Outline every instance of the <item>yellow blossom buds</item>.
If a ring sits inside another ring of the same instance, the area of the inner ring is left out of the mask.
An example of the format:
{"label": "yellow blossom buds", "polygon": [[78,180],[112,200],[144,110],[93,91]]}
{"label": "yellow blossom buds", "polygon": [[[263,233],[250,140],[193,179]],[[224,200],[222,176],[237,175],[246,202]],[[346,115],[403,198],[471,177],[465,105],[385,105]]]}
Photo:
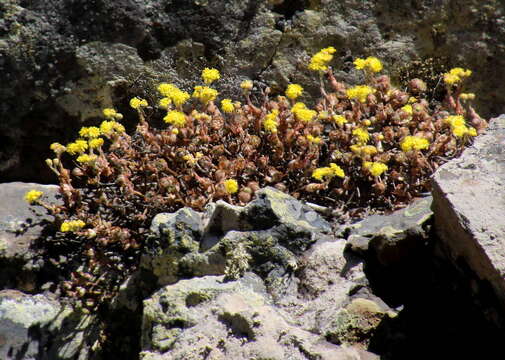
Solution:
{"label": "yellow blossom buds", "polygon": [[93,126],[91,127],[82,127],[79,132],[79,134],[81,137],[88,138],[96,138],[100,136],[101,134],[100,129],[97,127]]}
{"label": "yellow blossom buds", "polygon": [[406,136],[402,142],[400,144],[402,151],[406,152],[414,150],[421,150],[428,149],[429,147],[429,142],[427,139],[417,136]]}
{"label": "yellow blossom buds", "polygon": [[116,110],[111,108],[107,108],[103,109],[103,114],[105,118],[112,120],[116,119],[120,120],[123,118],[122,114],[116,112]]}
{"label": "yellow blossom buds", "polygon": [[465,100],[474,100],[475,98],[475,94],[473,93],[461,93],[460,95],[460,99]]}
{"label": "yellow blossom buds", "polygon": [[92,164],[97,158],[97,156],[95,155],[83,154],[76,158],[77,162],[78,162],[82,164]]}
{"label": "yellow blossom buds", "polygon": [[59,143],[55,142],[50,145],[50,149],[56,153],[56,154],[60,154],[66,151],[66,147]]}
{"label": "yellow blossom buds", "polygon": [[203,78],[205,84],[210,84],[216,80],[220,79],[220,74],[218,70],[213,68],[205,68],[202,72],[202,80]]}
{"label": "yellow blossom buds", "polygon": [[293,100],[294,100],[298,97],[303,93],[303,87],[297,84],[289,84],[287,88],[285,93],[287,97]]}
{"label": "yellow blossom buds", "polygon": [[356,69],[361,70],[370,71],[368,72],[376,73],[381,71],[383,67],[381,62],[378,58],[374,57],[369,57],[365,59],[357,58],[354,62]]}
{"label": "yellow blossom buds", "polygon": [[230,113],[234,111],[235,109],[235,107],[231,99],[223,99],[221,102],[221,109],[226,113]]}
{"label": "yellow blossom buds", "polygon": [[86,225],[84,221],[80,220],[72,220],[68,221],[65,221],[61,224],[60,229],[61,232],[75,232],[80,230]]}
{"label": "yellow blossom buds", "polygon": [[452,69],[447,73],[444,74],[444,81],[446,84],[451,86],[460,82],[465,78],[470,76],[473,72],[470,70],[457,67]]}
{"label": "yellow blossom buds", "polygon": [[372,176],[377,177],[381,175],[383,173],[388,170],[388,166],[386,164],[379,162],[364,162],[363,167],[369,171]]}
{"label": "yellow blossom buds", "polygon": [[400,109],[402,110],[409,115],[412,115],[413,114],[413,110],[412,105],[408,104],[404,106]]}
{"label": "yellow blossom buds", "polygon": [[31,190],[27,192],[24,197],[25,201],[26,201],[30,204],[32,204],[38,201],[39,199],[43,194],[43,191]]}
{"label": "yellow blossom buds", "polygon": [[224,181],[224,184],[226,192],[230,194],[234,194],[234,193],[238,192],[238,184],[236,180],[232,179],[229,179]]}
{"label": "yellow blossom buds", "polygon": [[263,121],[263,126],[265,130],[266,131],[272,133],[276,133],[278,124],[277,121],[277,117],[279,113],[280,112],[276,109],[275,109],[270,112],[270,113],[266,115]]}
{"label": "yellow blossom buds", "polygon": [[306,137],[309,142],[315,144],[321,144],[322,141],[320,137],[314,137],[314,136],[310,134],[309,133]]}
{"label": "yellow blossom buds", "polygon": [[477,133],[475,128],[471,127],[467,127],[466,124],[464,117],[460,115],[452,115],[454,116],[449,116],[444,119],[445,122],[450,125],[451,129],[453,135],[457,137],[462,137],[466,135],[473,136],[477,136]]}
{"label": "yellow blossom buds", "polygon": [[308,66],[309,71],[310,70],[317,71],[326,71],[328,68],[328,63],[332,61],[333,55],[336,51],[334,47],[329,47],[321,50],[312,57]]}
{"label": "yellow blossom buds", "polygon": [[253,87],[253,82],[250,80],[245,80],[241,82],[240,87],[245,91],[250,91]]}
{"label": "yellow blossom buds", "polygon": [[192,96],[199,99],[203,104],[207,104],[210,101],[214,101],[218,95],[218,91],[209,87],[205,86],[195,86]]}
{"label": "yellow blossom buds", "polygon": [[146,107],[148,106],[148,102],[144,99],[141,99],[137,97],[135,97],[131,99],[129,103],[132,108],[137,110],[141,108],[142,107]]}
{"label": "yellow blossom buds", "polygon": [[186,117],[184,113],[179,111],[169,111],[165,117],[163,119],[165,122],[173,125],[177,127],[183,127],[186,123]]}
{"label": "yellow blossom buds", "polygon": [[121,133],[125,131],[125,129],[123,125],[115,121],[103,121],[100,126],[100,130],[103,135],[109,135],[115,132]]}
{"label": "yellow blossom buds", "polygon": [[84,151],[88,149],[88,145],[87,141],[80,139],[79,139],[74,142],[70,143],[66,146],[66,150],[69,154],[73,155],[79,153],[79,154],[84,152]]}
{"label": "yellow blossom buds", "polygon": [[331,162],[329,167],[318,168],[313,171],[312,176],[314,179],[322,181],[325,177],[330,178],[336,176],[341,178],[345,178],[345,174],[342,168],[336,164]]}
{"label": "yellow blossom buds", "polygon": [[346,90],[346,94],[349,99],[353,99],[358,100],[363,104],[366,100],[369,94],[371,94],[375,92],[375,90],[369,86],[365,85],[358,85]]}

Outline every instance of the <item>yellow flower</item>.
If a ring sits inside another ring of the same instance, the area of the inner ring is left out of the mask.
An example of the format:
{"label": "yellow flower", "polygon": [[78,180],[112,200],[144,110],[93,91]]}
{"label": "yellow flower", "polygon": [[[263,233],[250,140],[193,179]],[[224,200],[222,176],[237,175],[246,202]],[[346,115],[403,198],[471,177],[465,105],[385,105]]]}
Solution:
{"label": "yellow flower", "polygon": [[312,176],[315,179],[320,181],[324,179],[324,177],[328,177],[331,178],[335,176],[343,178],[345,177],[345,173],[344,173],[343,169],[336,164],[331,162],[329,167],[318,168],[313,171]]}
{"label": "yellow flower", "polygon": [[303,87],[297,84],[289,84],[287,88],[285,93],[287,97],[294,100],[295,99],[300,96],[303,92]]}
{"label": "yellow flower", "polygon": [[412,105],[408,104],[404,106],[400,109],[402,110],[408,114],[411,115],[413,114],[413,110]]}
{"label": "yellow flower", "polygon": [[461,115],[452,115],[447,117],[443,120],[447,123],[452,127],[465,126],[466,123],[464,117]]}
{"label": "yellow flower", "polygon": [[220,79],[220,74],[218,70],[214,68],[205,68],[202,72],[202,79],[204,80],[205,84],[210,84],[214,81]]}
{"label": "yellow flower", "polygon": [[179,130],[177,128],[173,128],[171,131],[171,133],[175,135],[179,134]]}
{"label": "yellow flower", "polygon": [[460,99],[465,100],[474,100],[475,98],[475,94],[473,93],[461,93],[460,95]]}
{"label": "yellow flower", "polygon": [[55,142],[50,145],[50,149],[54,151],[56,154],[60,154],[66,151],[66,147],[59,143]]}
{"label": "yellow flower", "polygon": [[278,127],[277,118],[279,112],[276,108],[270,112],[270,113],[266,115],[263,121],[263,126],[265,130],[266,131],[272,133],[277,133],[277,125]]}
{"label": "yellow flower", "polygon": [[170,97],[170,98],[174,104],[178,107],[183,105],[190,98],[190,94],[186,92],[176,88],[171,92]]}
{"label": "yellow flower", "polygon": [[168,109],[169,105],[173,102],[172,101],[170,97],[162,97],[164,98],[160,99],[158,104],[160,108],[164,109]]}
{"label": "yellow flower", "polygon": [[86,225],[84,221],[80,220],[72,220],[70,221],[65,221],[61,224],[60,231],[63,232],[74,232],[78,231],[84,227]]}
{"label": "yellow flower", "polygon": [[351,88],[346,91],[346,94],[349,99],[356,99],[363,103],[366,101],[368,95],[373,93],[376,91],[369,86],[365,85],[359,85]]}
{"label": "yellow flower", "polygon": [[343,126],[346,122],[347,124],[347,119],[342,115],[333,115],[332,118],[335,123],[340,126]]}
{"label": "yellow flower", "polygon": [[305,104],[301,102],[297,102],[299,103],[294,104],[292,108],[291,107],[291,112],[295,115],[297,119],[304,122],[308,122],[312,121],[317,114],[318,113],[314,110],[307,109]]}
{"label": "yellow flower", "polygon": [[352,131],[352,135],[353,135],[357,138],[360,143],[365,143],[369,140],[370,136],[367,130],[363,128],[357,128]]}
{"label": "yellow flower", "polygon": [[458,137],[462,137],[465,135],[466,135],[468,129],[467,128],[465,125],[457,125],[452,128],[452,132],[454,136]]}
{"label": "yellow flower", "polygon": [[25,201],[26,201],[30,204],[32,204],[39,200],[39,198],[43,195],[43,191],[31,190],[27,192],[24,197]]}
{"label": "yellow flower", "polygon": [[245,80],[241,82],[240,86],[243,90],[248,91],[252,89],[253,87],[253,82],[250,80]]}
{"label": "yellow flower", "polygon": [[383,67],[382,63],[381,62],[378,58],[374,57],[369,57],[365,59],[357,58],[354,62],[356,69],[361,70],[365,70],[376,73],[381,71]]}
{"label": "yellow flower", "polygon": [[364,162],[364,167],[370,172],[372,176],[377,177],[381,175],[383,173],[388,170],[388,166],[386,164],[379,162]]}
{"label": "yellow flower", "polygon": [[77,162],[86,164],[90,164],[94,162],[96,160],[97,156],[95,155],[83,154],[76,158]]}
{"label": "yellow flower", "polygon": [[170,97],[170,96],[174,90],[178,89],[177,87],[172,84],[166,83],[162,83],[158,85],[158,88],[157,88],[161,95],[165,97]]}
{"label": "yellow flower", "polygon": [[321,50],[312,57],[310,62],[308,66],[309,69],[315,71],[326,71],[328,68],[328,63],[332,60],[333,56],[333,55],[336,51],[334,47],[329,47]]}
{"label": "yellow flower", "polygon": [[223,99],[221,102],[221,107],[223,111],[223,112],[230,113],[234,111],[235,109],[234,104],[233,104],[231,99]]}
{"label": "yellow flower", "polygon": [[408,103],[411,104],[416,103],[417,101],[417,99],[416,98],[411,96],[410,98],[409,96]]}
{"label": "yellow flower", "polygon": [[67,152],[72,155],[79,153],[83,153],[87,148],[88,150],[88,145],[87,141],[80,139],[79,139],[74,142],[67,145],[66,148]]}
{"label": "yellow flower", "polygon": [[444,74],[444,82],[449,85],[452,85],[462,81],[464,78],[469,77],[472,73],[472,71],[470,70],[457,67],[452,69],[447,73]]}
{"label": "yellow flower", "polygon": [[103,110],[103,115],[106,116],[104,117],[112,120],[115,119],[121,119],[123,118],[122,114],[116,112],[116,110],[111,108],[106,108],[104,109]]}
{"label": "yellow flower", "polygon": [[207,104],[210,100],[211,101],[215,100],[218,94],[218,91],[209,87],[205,86],[195,86],[192,96],[199,99],[203,104]]}
{"label": "yellow flower", "polygon": [[182,112],[173,110],[173,111],[168,112],[166,116],[163,119],[165,122],[173,125],[177,127],[183,127],[186,123],[186,117],[184,113]]}
{"label": "yellow flower", "polygon": [[322,141],[320,137],[315,137],[310,134],[309,133],[306,137],[309,142],[312,143],[316,144],[320,144]]}
{"label": "yellow flower", "polygon": [[232,179],[229,179],[225,181],[224,180],[224,184],[226,192],[230,194],[236,193],[238,190],[238,184],[236,180]]}
{"label": "yellow flower", "polygon": [[429,147],[429,142],[427,139],[417,136],[406,136],[405,138],[400,144],[402,151],[406,152],[414,150],[419,150],[428,149]]}
{"label": "yellow flower", "polygon": [[115,121],[103,121],[100,126],[100,130],[103,136],[104,135],[108,135],[114,132],[114,131],[120,133],[124,132],[125,130],[124,126],[121,124]]}
{"label": "yellow flower", "polygon": [[146,107],[148,106],[148,102],[144,99],[139,98],[137,97],[133,97],[130,101],[129,103],[132,108],[134,109],[138,109],[141,107]]}
{"label": "yellow flower", "polygon": [[470,136],[474,137],[478,135],[476,129],[473,127],[469,127],[467,133]]}
{"label": "yellow flower", "polygon": [[82,127],[79,132],[79,134],[81,137],[90,138],[90,139],[99,137],[101,135],[100,130],[98,127],[93,126],[91,127]]}
{"label": "yellow flower", "polygon": [[366,155],[370,155],[371,156],[377,154],[378,151],[376,147],[372,145],[366,145],[361,148],[361,153]]}
{"label": "yellow flower", "polygon": [[98,148],[102,146],[104,142],[103,138],[94,138],[96,139],[92,139],[88,141],[89,148],[94,149]]}
{"label": "yellow flower", "polygon": [[330,163],[330,168],[332,171],[334,176],[341,177],[339,178],[344,178],[345,176],[345,174],[342,168],[334,163]]}

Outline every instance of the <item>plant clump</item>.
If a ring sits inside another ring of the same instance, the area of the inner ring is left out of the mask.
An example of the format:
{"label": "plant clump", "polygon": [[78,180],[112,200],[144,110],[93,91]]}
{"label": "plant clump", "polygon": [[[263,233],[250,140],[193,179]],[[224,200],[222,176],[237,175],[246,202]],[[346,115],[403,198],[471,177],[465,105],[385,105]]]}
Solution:
{"label": "plant clump", "polygon": [[[430,103],[424,97],[427,85],[419,79],[410,80],[408,92],[395,88],[387,75],[379,75],[383,68],[381,61],[374,57],[354,60],[356,68],[364,72],[365,84],[350,86],[336,80],[330,65],[335,48],[329,47],[313,55],[307,68],[321,76],[321,97],[312,108],[300,100],[305,93],[299,84],[288,85],[284,96],[270,97],[270,89],[263,90],[261,104],[253,104],[250,94],[254,85],[250,79],[240,83],[244,96],[241,102],[230,99],[218,100],[219,92],[210,86],[222,76],[218,70],[205,68],[202,73],[203,85],[196,85],[191,94],[167,82],[159,85],[160,100],[156,105],[136,96],[129,104],[138,114],[138,124],[133,134],[127,134],[121,122],[122,115],[112,108],[103,109],[104,120],[97,126],[81,128],[78,139],[67,145],[56,143],[50,145],[56,156],[45,161],[58,178],[63,205],[46,204],[39,193],[31,192],[26,195],[27,202],[45,207],[53,216],[61,238],[73,237],[73,255],[80,265],[61,286],[65,294],[79,299],[83,305],[92,308],[108,300],[115,292],[122,280],[138,266],[140,252],[152,218],[159,212],[175,211],[186,206],[201,211],[209,202],[221,199],[233,204],[245,205],[260,187],[272,186],[297,198],[339,211],[342,219],[362,217],[372,209],[384,211],[402,207],[417,196],[429,190],[429,177],[441,164],[458,155],[487,124],[472,108],[471,101],[476,95],[461,92],[472,71],[458,68],[443,75],[448,93],[443,104]],[[160,129],[150,126],[150,120],[161,115],[167,126]]]}

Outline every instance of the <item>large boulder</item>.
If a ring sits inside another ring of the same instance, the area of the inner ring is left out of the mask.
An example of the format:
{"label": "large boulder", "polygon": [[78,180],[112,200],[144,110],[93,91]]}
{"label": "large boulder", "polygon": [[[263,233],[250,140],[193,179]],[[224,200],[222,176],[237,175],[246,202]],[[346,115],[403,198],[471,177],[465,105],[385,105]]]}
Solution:
{"label": "large boulder", "polygon": [[[486,133],[478,137],[472,147],[465,150],[460,158],[450,161],[437,170],[433,179],[433,205],[437,232],[442,240],[445,248],[455,265],[471,279],[474,290],[478,293],[487,314],[496,321],[503,321],[496,312],[505,314],[505,223],[503,217],[505,213],[505,197],[504,193],[505,177],[505,114],[492,120]],[[494,308],[493,297],[489,292],[490,287],[501,304],[498,309]]]}
{"label": "large boulder", "polygon": [[135,121],[135,112],[127,108],[127,99],[138,94],[155,103],[155,84],[163,80],[174,82],[186,90],[197,83],[200,71],[204,66],[217,66],[225,75],[216,85],[227,96],[238,95],[238,80],[248,77],[281,92],[288,82],[299,82],[313,95],[318,95],[318,77],[306,70],[305,64],[310,56],[322,47],[335,46],[338,50],[333,63],[338,78],[353,83],[363,81],[351,62],[358,56],[376,55],[383,59],[389,72],[400,82],[406,75],[423,77],[434,86],[438,83],[435,74],[451,66],[464,66],[474,70],[471,87],[477,95],[477,106],[484,116],[503,112],[505,104],[505,86],[502,80],[505,67],[505,3],[468,0],[418,1],[414,2],[357,0],[337,1],[240,1],[220,0],[198,1],[172,1],[95,0],[83,2],[62,0],[40,1],[3,0],[0,6],[0,181],[24,180],[43,182],[55,181],[42,161],[50,155],[48,145],[54,141],[69,141],[81,125],[97,124],[100,108],[116,105],[124,114],[126,123]]}

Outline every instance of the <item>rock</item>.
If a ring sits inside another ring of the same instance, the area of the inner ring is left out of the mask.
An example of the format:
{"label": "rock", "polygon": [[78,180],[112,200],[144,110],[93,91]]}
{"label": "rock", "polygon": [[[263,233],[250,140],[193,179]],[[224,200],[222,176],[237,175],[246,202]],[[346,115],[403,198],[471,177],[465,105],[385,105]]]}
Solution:
{"label": "rock", "polygon": [[[473,146],[465,150],[460,158],[452,160],[439,168],[433,177],[433,205],[436,229],[450,258],[459,269],[467,273],[466,266],[471,270],[468,276],[474,280],[473,288],[483,296],[489,283],[501,304],[501,311],[505,311],[505,230],[503,216],[505,212],[505,199],[503,192],[505,181],[505,114],[490,121],[490,125],[484,134],[476,138]],[[488,309],[493,315],[495,321],[499,321],[495,310]]]}
{"label": "rock", "polygon": [[40,354],[40,349],[44,344],[44,335],[48,336],[39,330],[52,322],[59,312],[61,308],[60,304],[56,301],[48,298],[43,295],[27,295],[15,290],[4,290],[0,292],[0,358],[7,360],[14,359],[37,359]]}
{"label": "rock", "polygon": [[[262,87],[270,84],[275,91],[282,92],[289,81],[302,84],[309,96],[319,96],[318,77],[305,69],[308,58],[322,47],[335,46],[337,50],[333,64],[338,79],[351,83],[363,81],[351,63],[356,57],[374,55],[380,57],[395,80],[402,80],[402,74],[430,77],[433,88],[439,79],[435,75],[454,65],[473,69],[472,89],[477,95],[477,109],[486,117],[503,111],[505,104],[505,86],[501,80],[505,66],[505,5],[501,2],[481,2],[473,0],[449,0],[433,5],[431,1],[404,2],[351,0],[344,3],[328,1],[299,1],[286,6],[287,2],[210,0],[180,3],[175,1],[94,0],[90,2],[4,0],[0,4],[0,115],[0,181],[22,180],[44,182],[55,181],[42,160],[51,155],[47,145],[55,141],[66,142],[72,140],[79,126],[100,122],[99,109],[114,104],[125,116],[125,122],[133,124],[136,120],[135,112],[128,108],[127,101],[133,96],[146,96],[152,104],[157,98],[154,86],[161,81],[175,82],[186,90],[200,82],[199,73],[204,66],[217,66],[225,76],[216,84],[225,97],[234,97],[240,94],[237,84],[244,78],[254,79]],[[430,62],[430,58],[438,59],[440,65]]]}
{"label": "rock", "polygon": [[58,187],[53,185],[44,185],[28,183],[15,182],[0,184],[0,229],[0,266],[2,270],[0,277],[0,288],[15,288],[26,291],[33,291],[36,286],[36,274],[41,265],[36,260],[37,253],[34,249],[34,241],[41,238],[44,233],[44,226],[51,221],[52,217],[45,214],[45,210],[38,206],[30,206],[24,199],[25,194],[32,189],[44,192],[43,200],[49,203],[58,203],[56,197],[58,193]]}
{"label": "rock", "polygon": [[431,209],[432,197],[427,197],[415,201],[404,209],[400,210],[388,215],[373,215],[351,226],[347,241],[347,245],[350,250],[362,255],[366,255],[370,251],[374,252],[373,257],[376,257],[381,265],[386,266],[402,260],[409,257],[425,244],[426,240],[429,236],[428,231],[433,213]]}
{"label": "rock", "polygon": [[260,278],[252,274],[248,274],[236,282],[223,282],[223,277],[208,276],[189,280],[182,280],[176,284],[163,288],[144,301],[144,317],[142,331],[142,346],[141,359],[199,359],[203,358],[220,359],[230,358],[237,359],[304,359],[308,357],[322,359],[368,359],[379,358],[373,354],[351,347],[339,347],[328,343],[319,336],[291,325],[289,314],[274,306]]}

